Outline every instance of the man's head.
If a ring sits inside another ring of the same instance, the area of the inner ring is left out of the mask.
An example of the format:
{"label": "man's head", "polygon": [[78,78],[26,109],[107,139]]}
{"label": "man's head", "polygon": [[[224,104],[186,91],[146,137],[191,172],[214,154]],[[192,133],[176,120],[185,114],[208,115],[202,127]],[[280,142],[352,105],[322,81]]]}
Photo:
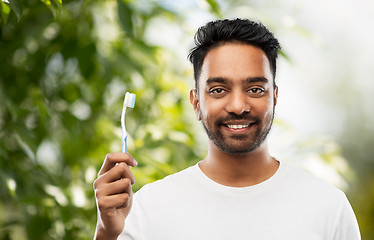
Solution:
{"label": "man's head", "polygon": [[[196,39],[206,39],[194,49],[190,56],[194,66],[196,82],[196,90],[192,90],[190,98],[198,119],[201,120],[211,142],[222,151],[232,154],[244,154],[252,152],[259,148],[265,140],[271,128],[274,115],[274,110],[277,100],[277,88],[274,83],[275,61],[279,47],[278,41],[274,37],[264,26],[250,21],[237,19],[232,21],[225,20],[209,23],[198,31]],[[228,38],[228,35],[237,37]]]}
{"label": "man's head", "polygon": [[276,86],[275,82],[276,68],[276,59],[278,55],[278,50],[280,49],[280,45],[278,41],[274,36],[265,26],[260,23],[245,19],[240,19],[230,20],[227,19],[223,20],[219,20],[210,22],[199,28],[194,38],[196,46],[192,49],[188,57],[193,65],[196,90],[198,87],[198,81],[205,56],[211,49],[227,43],[240,43],[252,45],[261,48],[268,58],[273,77],[274,88]]}

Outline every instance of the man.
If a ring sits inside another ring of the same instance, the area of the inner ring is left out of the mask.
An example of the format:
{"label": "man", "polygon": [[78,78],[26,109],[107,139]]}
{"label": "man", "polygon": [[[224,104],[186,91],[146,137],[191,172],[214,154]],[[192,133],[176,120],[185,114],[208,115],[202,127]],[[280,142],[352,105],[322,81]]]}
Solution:
{"label": "man", "polygon": [[98,208],[97,239],[142,239],[210,239],[301,240],[354,240],[361,239],[356,219],[349,203],[343,192],[308,174],[290,167],[271,156],[268,151],[267,136],[271,128],[277,101],[278,88],[275,83],[277,50],[281,49],[278,41],[266,27],[259,23],[247,20],[216,20],[200,28],[195,36],[196,47],[191,52],[189,58],[193,64],[196,89],[190,91],[190,100],[198,120],[202,122],[209,138],[208,155],[196,165],[151,184],[146,185],[133,196],[131,186],[135,179],[129,168],[138,165],[129,154],[117,153],[108,154],[97,179],[94,184]]}

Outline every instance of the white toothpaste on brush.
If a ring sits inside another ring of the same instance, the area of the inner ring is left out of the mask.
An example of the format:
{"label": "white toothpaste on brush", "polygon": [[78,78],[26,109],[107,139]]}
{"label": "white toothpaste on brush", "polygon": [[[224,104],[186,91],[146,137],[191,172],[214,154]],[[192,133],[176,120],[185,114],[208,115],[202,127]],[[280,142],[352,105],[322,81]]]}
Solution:
{"label": "white toothpaste on brush", "polygon": [[122,140],[121,138],[122,143],[121,152],[126,153],[127,153],[127,136],[128,138],[127,132],[125,126],[125,115],[127,107],[133,108],[135,104],[135,101],[136,95],[132,93],[126,92],[121,117],[121,122],[122,136]]}

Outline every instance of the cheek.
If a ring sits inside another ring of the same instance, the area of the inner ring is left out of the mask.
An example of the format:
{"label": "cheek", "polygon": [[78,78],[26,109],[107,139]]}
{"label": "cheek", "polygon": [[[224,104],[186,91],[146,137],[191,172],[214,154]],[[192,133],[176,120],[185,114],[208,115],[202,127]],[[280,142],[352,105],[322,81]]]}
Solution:
{"label": "cheek", "polygon": [[274,114],[274,106],[273,101],[270,101],[268,105],[267,106],[266,111],[264,115],[264,118],[267,119],[271,120]]}
{"label": "cheek", "polygon": [[221,114],[222,114],[224,108],[224,104],[223,101],[217,101],[217,100],[213,102],[211,101],[205,101],[201,102],[200,109],[201,112],[204,117],[205,115],[205,118],[215,118]]}
{"label": "cheek", "polygon": [[264,119],[268,120],[266,121],[271,121],[271,120],[273,116],[273,109],[269,109],[264,115]]}
{"label": "cheek", "polygon": [[258,101],[255,105],[251,105],[253,106],[252,110],[253,114],[254,112],[261,113],[261,114],[263,117],[263,119],[271,119],[273,115],[274,107],[274,103],[272,98],[268,98],[262,101]]}

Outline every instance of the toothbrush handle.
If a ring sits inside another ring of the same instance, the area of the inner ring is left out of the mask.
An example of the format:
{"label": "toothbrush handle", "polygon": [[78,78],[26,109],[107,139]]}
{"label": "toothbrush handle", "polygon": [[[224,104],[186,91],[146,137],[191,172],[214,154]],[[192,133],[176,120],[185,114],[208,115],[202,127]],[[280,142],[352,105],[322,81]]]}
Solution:
{"label": "toothbrush handle", "polygon": [[122,130],[122,143],[121,152],[123,153],[127,153],[127,133],[124,133]]}

